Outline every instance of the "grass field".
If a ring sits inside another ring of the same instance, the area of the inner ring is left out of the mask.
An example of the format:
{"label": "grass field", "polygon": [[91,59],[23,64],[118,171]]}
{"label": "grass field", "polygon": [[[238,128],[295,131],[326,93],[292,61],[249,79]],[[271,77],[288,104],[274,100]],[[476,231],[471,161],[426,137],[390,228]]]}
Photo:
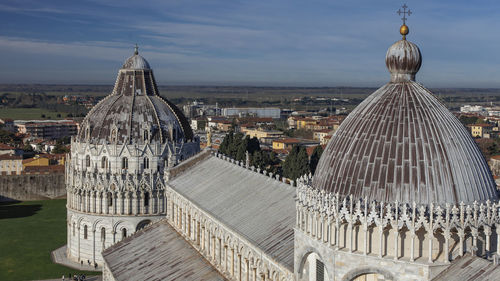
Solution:
{"label": "grass field", "polygon": [[30,280],[60,278],[63,274],[67,276],[70,272],[75,274],[84,273],[88,276],[93,275],[99,275],[94,272],[77,272],[76,270],[52,263],[50,256],[51,251],[62,246],[66,243],[66,199],[61,200],[55,200],[33,201],[17,203],[0,203],[0,280],[4,281],[11,280]]}
{"label": "grass field", "polygon": [[[0,108],[0,118],[10,118],[15,120],[19,119],[23,120],[40,119],[54,119],[61,119],[66,117],[67,113],[53,112],[55,111],[48,111],[47,109],[39,108]],[[47,118],[41,118],[43,113]],[[57,117],[57,113],[61,114],[61,117]]]}

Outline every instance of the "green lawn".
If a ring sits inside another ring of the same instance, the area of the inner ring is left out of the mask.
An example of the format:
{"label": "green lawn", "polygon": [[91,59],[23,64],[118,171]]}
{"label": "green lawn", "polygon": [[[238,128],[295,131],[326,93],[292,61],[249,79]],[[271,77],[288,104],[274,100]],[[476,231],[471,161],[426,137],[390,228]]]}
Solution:
{"label": "green lawn", "polygon": [[[65,113],[50,111],[46,109],[40,108],[0,108],[0,118],[9,118],[17,120],[18,119],[22,120],[41,119],[47,119],[45,120],[54,119],[61,119],[66,117],[67,113]],[[61,117],[57,117],[57,113],[61,114]],[[42,114],[44,114],[46,118],[41,118]]]}
{"label": "green lawn", "polygon": [[[76,270],[52,263],[50,256],[51,251],[62,246],[66,243],[66,199],[60,200],[30,201],[18,203],[0,203],[0,280],[32,280],[41,279],[60,278],[63,274],[67,276],[70,273],[79,274]],[[87,276],[100,274],[95,272],[79,272],[87,274]]]}

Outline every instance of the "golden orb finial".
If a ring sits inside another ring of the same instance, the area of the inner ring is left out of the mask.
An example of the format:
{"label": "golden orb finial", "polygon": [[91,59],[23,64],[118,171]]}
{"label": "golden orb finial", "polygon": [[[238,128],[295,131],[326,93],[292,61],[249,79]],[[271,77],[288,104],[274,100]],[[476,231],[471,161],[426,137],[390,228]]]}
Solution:
{"label": "golden orb finial", "polygon": [[400,28],[400,33],[403,37],[403,40],[406,40],[406,36],[409,32],[409,29],[407,25],[403,24]]}
{"label": "golden orb finial", "polygon": [[403,10],[402,12],[399,8],[397,12],[400,17],[402,13],[403,15],[403,17],[401,18],[403,22],[403,24],[400,28],[400,33],[403,37],[403,40],[406,40],[406,36],[409,32],[409,28],[406,24],[407,17],[406,19],[407,14],[409,17],[412,13],[410,9],[406,10],[409,7],[405,4],[402,6]]}

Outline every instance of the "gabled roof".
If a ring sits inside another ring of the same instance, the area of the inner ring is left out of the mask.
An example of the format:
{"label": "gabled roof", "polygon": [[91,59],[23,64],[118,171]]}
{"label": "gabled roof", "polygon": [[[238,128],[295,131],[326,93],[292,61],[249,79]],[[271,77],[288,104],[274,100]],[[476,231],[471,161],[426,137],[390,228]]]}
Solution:
{"label": "gabled roof", "polygon": [[115,280],[129,281],[144,280],[183,280],[187,281],[208,280],[225,280],[196,250],[165,221],[160,221],[144,229],[108,248],[103,251],[102,255],[109,269]]}
{"label": "gabled roof", "polygon": [[[214,156],[209,156],[186,169],[167,183],[171,187],[205,211],[209,213],[227,227],[238,233],[275,260],[293,271],[294,236],[293,227],[295,223],[295,188],[289,185]],[[191,165],[188,160],[178,166]]]}

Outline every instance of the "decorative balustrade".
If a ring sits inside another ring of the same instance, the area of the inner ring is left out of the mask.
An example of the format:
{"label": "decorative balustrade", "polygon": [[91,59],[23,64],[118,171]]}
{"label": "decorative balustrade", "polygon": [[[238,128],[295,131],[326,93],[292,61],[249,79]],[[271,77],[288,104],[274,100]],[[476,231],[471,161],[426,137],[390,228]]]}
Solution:
{"label": "decorative balustrade", "polygon": [[[297,227],[316,239],[320,239],[329,244],[336,249],[344,248],[348,251],[359,251],[353,244],[362,245],[362,251],[365,255],[369,254],[368,245],[372,238],[378,238],[378,253],[378,257],[389,257],[387,253],[392,252],[393,259],[407,258],[411,261],[415,261],[417,252],[415,240],[425,241],[427,245],[426,253],[420,246],[419,252],[424,252],[418,260],[430,263],[441,260],[446,263],[463,254],[467,251],[486,257],[494,255],[500,255],[500,203],[487,201],[483,203],[464,204],[443,206],[431,204],[427,206],[414,204],[410,205],[398,202],[378,202],[339,196],[312,188],[310,175],[299,178],[297,186]],[[401,234],[407,232],[411,235],[407,240],[410,245],[409,253],[401,251]],[[392,232],[393,248],[388,250],[390,246],[385,243],[383,237],[388,235]],[[344,241],[345,248],[340,245],[341,231],[347,231],[347,237]],[[362,237],[355,237],[354,228],[358,228],[362,233]],[[373,237],[375,228],[378,230],[379,237]],[[440,248],[444,254],[437,257]]]}

